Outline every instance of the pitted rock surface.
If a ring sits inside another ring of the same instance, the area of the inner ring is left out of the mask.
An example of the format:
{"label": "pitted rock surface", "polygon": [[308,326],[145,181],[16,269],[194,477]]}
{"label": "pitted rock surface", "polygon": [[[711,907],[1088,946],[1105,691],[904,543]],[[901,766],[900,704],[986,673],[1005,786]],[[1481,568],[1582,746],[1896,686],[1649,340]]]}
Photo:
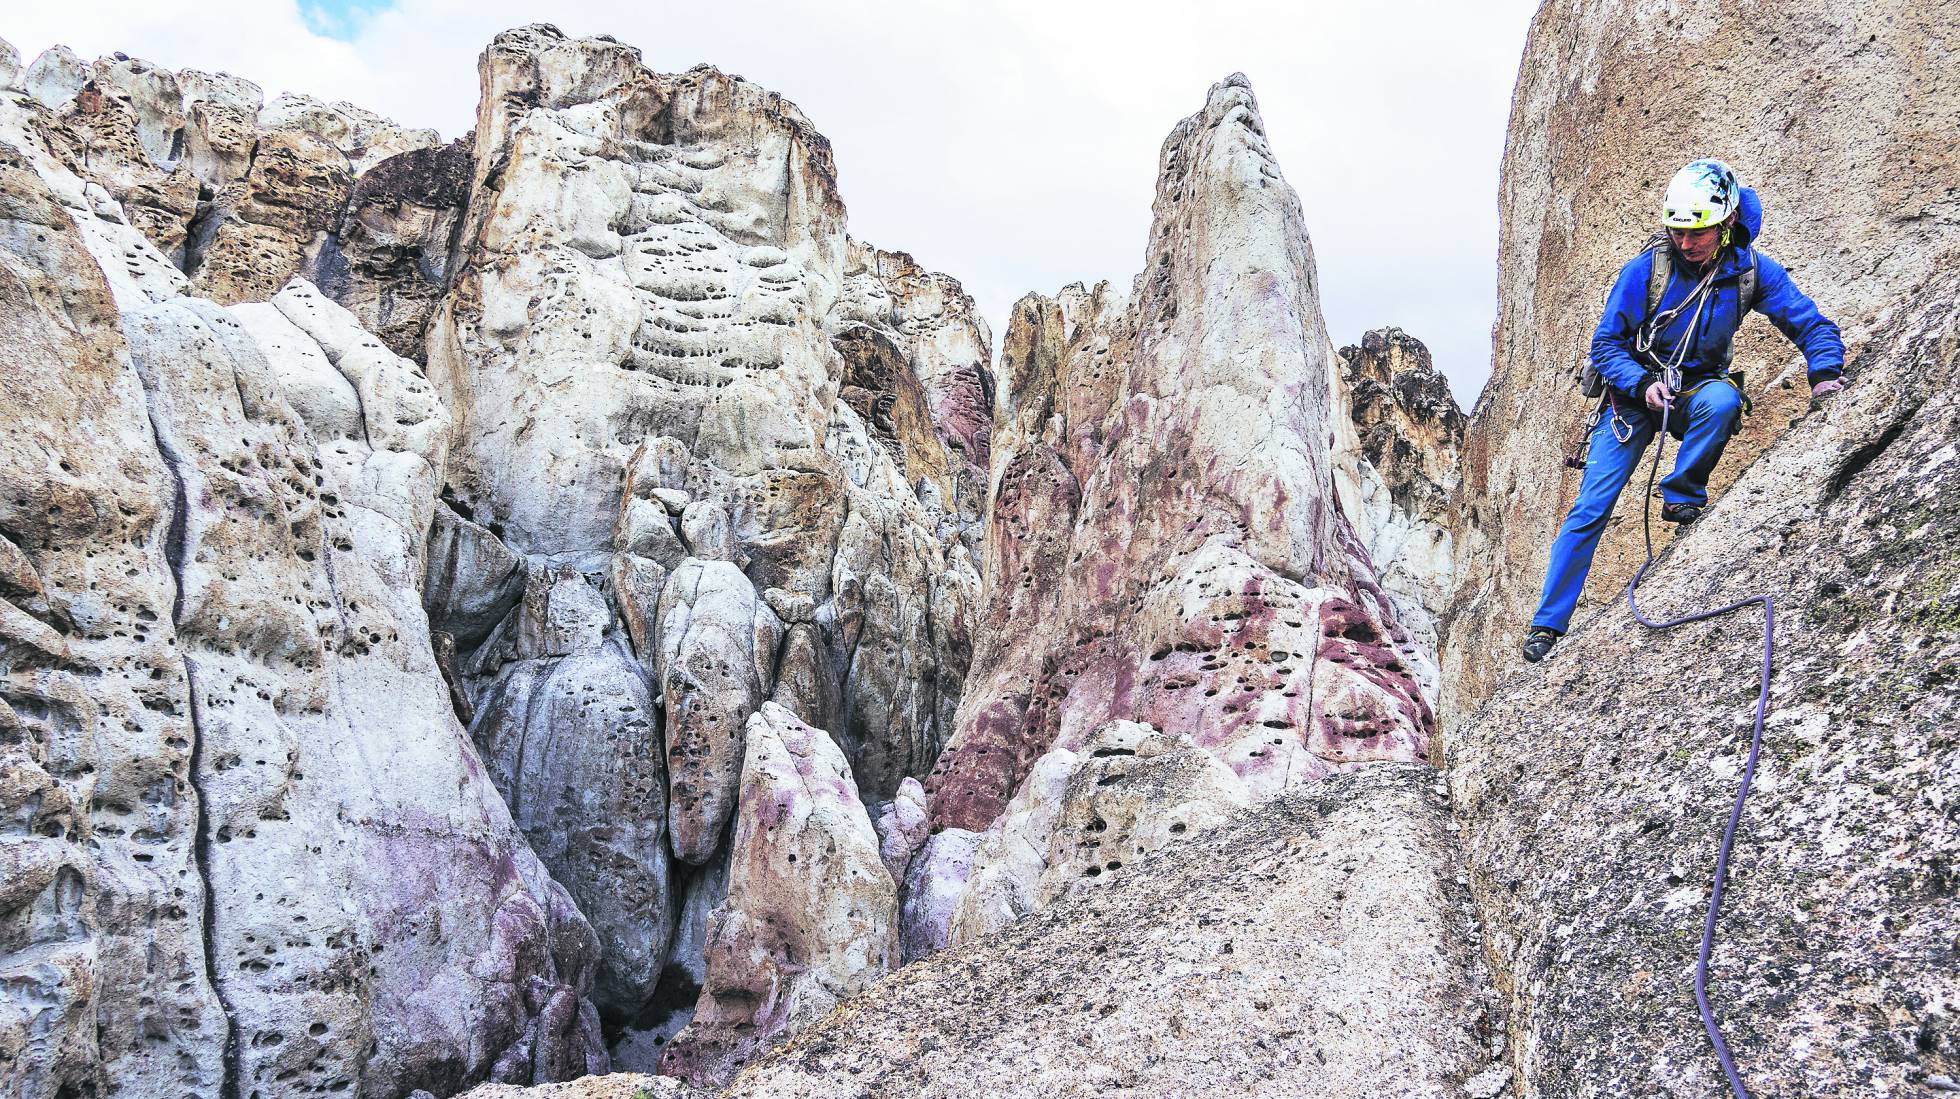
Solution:
{"label": "pitted rock surface", "polygon": [[142,389],[129,365],[115,298],[74,223],[94,216],[61,200],[82,201],[79,180],[64,197],[43,184],[20,149],[0,145],[0,310],[0,351],[11,365],[0,410],[0,588],[0,805],[9,829],[0,846],[0,968],[7,991],[0,1001],[0,1083],[10,1095],[44,1099],[118,1081],[133,1089],[215,1095],[221,1082],[226,1019],[206,969],[206,883],[199,854],[201,800],[194,789],[197,733],[190,707],[191,686],[171,628],[177,592],[164,541],[175,513],[172,482],[151,430]]}
{"label": "pitted rock surface", "polygon": [[1298,200],[1272,161],[1248,83],[1236,75],[1212,88],[1204,110],[1180,123],[1164,143],[1147,265],[1129,302],[1072,287],[1054,301],[1031,295],[1017,305],[1004,346],[993,449],[994,496],[984,554],[989,595],[974,666],[986,670],[962,700],[957,735],[928,782],[934,826],[978,831],[992,823],[1043,751],[1078,748],[1109,720],[1141,721],[1189,739],[1231,769],[1256,798],[1327,776],[1350,763],[1424,758],[1434,717],[1414,670],[1417,652],[1337,501],[1330,450],[1332,352],[1321,318],[1312,256]]}
{"label": "pitted rock surface", "polygon": [[1189,833],[1094,887],[987,939],[908,965],[745,1071],[725,1095],[805,1099],[987,1096],[1452,1096],[1488,1063],[1484,1042],[1498,1022],[1478,973],[1474,933],[1435,773],[1421,764],[1385,764],[1290,790],[1209,831]]}
{"label": "pitted rock surface", "polygon": [[420,604],[421,547],[445,461],[447,417],[415,365],[389,355],[345,313],[298,282],[267,303],[230,309],[179,294],[185,280],[123,220],[117,201],[64,169],[44,138],[42,109],[11,100],[0,106],[5,140],[5,268],[18,342],[0,520],[7,629],[4,719],[14,811],[41,817],[27,847],[11,839],[6,948],[5,1061],[9,1093],[40,1097],[127,1088],[207,1095],[275,1082],[389,1098],[417,1085],[450,1090],[495,1073],[520,1082],[606,1067],[596,1014],[583,999],[596,949],[587,922],[522,842],[451,713]]}
{"label": "pitted rock surface", "polygon": [[986,831],[973,857],[966,890],[951,913],[944,939],[949,946],[971,942],[997,931],[1071,893],[1132,868],[1140,857],[1191,831],[1214,827],[1252,800],[1245,786],[1230,769],[1185,737],[1173,737],[1136,722],[1114,722],[1100,729],[1078,753],[1060,748],[1043,756],[1000,818]]}
{"label": "pitted rock surface", "polygon": [[[1127,293],[1078,285],[1016,304],[995,377],[987,328],[957,280],[848,237],[832,148],[788,99],[708,67],[661,75],[630,46],[535,25],[500,34],[481,57],[478,125],[459,142],[232,76],[52,49],[30,63],[0,51],[0,849],[0,1088],[33,1099],[119,1094],[440,1099],[492,1079],[566,1098],[708,1095],[691,1082],[602,1072],[659,1065],[737,1096],[1720,1095],[1687,988],[1715,833],[1735,781],[1758,634],[1736,619],[1649,637],[1612,608],[1583,621],[1543,668],[1500,678],[1560,512],[1558,456],[1583,411],[1568,387],[1606,277],[1639,243],[1667,169],[1714,150],[1769,201],[1764,241],[1863,348],[1843,397],[1805,418],[1794,358],[1763,329],[1741,343],[1761,406],[1724,469],[1740,479],[1660,563],[1646,601],[1674,609],[1771,588],[1784,618],[1765,764],[1741,837],[1711,992],[1758,1096],[1921,1095],[1956,1087],[1955,878],[1956,458],[1955,83],[1941,43],[1952,5],[1718,4],[1686,11],[1604,0],[1543,9],[1524,57],[1505,166],[1496,372],[1468,432],[1418,341],[1388,328],[1334,354],[1300,204],[1278,173],[1244,77],[1226,79],[1164,142],[1146,267]],[[1438,692],[1451,711],[1451,820],[1429,769]],[[1627,575],[1625,521],[1600,556],[1599,592]]]}

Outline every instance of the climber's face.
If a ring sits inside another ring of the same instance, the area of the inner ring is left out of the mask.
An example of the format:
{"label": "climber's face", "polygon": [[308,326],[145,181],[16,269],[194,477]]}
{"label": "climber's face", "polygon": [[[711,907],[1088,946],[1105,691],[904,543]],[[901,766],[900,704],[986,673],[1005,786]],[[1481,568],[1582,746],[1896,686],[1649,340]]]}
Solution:
{"label": "climber's face", "polygon": [[1697,266],[1707,265],[1719,248],[1726,225],[1717,225],[1698,229],[1669,229],[1674,248],[1690,263]]}

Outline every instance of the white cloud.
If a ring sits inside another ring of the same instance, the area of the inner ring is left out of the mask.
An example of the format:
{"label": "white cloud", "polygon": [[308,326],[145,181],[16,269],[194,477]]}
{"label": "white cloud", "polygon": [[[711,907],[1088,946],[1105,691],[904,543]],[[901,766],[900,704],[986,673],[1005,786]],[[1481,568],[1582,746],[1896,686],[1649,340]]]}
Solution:
{"label": "white cloud", "polygon": [[497,30],[546,17],[571,34],[606,33],[641,48],[650,66],[672,72],[705,60],[793,98],[833,142],[854,234],[961,278],[999,333],[1014,298],[1105,277],[1125,287],[1142,262],[1159,144],[1174,122],[1198,108],[1208,85],[1235,70],[1251,77],[1280,166],[1303,199],[1318,258],[1329,330],[1337,343],[1355,342],[1367,328],[1395,324],[1426,341],[1466,406],[1487,374],[1495,296],[1497,180],[1510,92],[1536,0],[1500,0],[1472,5],[1385,0],[1363,5],[1137,3],[1119,4],[876,2],[648,3],[631,10],[589,0],[540,5],[502,0],[404,0],[359,22],[349,43],[311,34],[292,0],[111,0],[85,12],[53,5],[22,6],[0,28],[27,57],[59,40],[88,57],[120,49],[170,67],[225,69],[268,87],[352,100],[406,123],[459,134],[473,125],[476,56]]}

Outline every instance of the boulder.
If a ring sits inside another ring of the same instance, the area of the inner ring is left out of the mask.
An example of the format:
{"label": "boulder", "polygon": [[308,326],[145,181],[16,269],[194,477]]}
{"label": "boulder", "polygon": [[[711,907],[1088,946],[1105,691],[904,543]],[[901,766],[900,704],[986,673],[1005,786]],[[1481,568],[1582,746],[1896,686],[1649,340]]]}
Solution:
{"label": "boulder", "polygon": [[688,863],[701,864],[713,854],[733,813],[742,769],[747,720],[768,699],[770,671],[782,626],[731,562],[688,559],[679,566],[663,588],[656,628],[659,634],[653,675],[663,698],[669,781],[669,825],[675,855]]}
{"label": "boulder", "polygon": [[882,862],[877,837],[842,753],[822,731],[810,728],[781,707],[769,703],[750,719],[741,785],[741,806],[732,841],[727,898],[710,919],[706,947],[706,980],[691,1023],[667,1046],[661,1071],[700,1084],[727,1082],[741,1065],[876,981],[897,962],[896,887]]}

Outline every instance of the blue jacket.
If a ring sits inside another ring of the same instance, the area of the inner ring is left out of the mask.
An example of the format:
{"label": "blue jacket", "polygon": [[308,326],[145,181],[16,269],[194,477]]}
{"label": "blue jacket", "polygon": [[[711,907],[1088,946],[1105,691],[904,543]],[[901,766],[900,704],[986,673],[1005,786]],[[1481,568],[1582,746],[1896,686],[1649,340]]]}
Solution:
{"label": "blue jacket", "polygon": [[[1839,330],[1794,283],[1782,265],[1750,246],[1762,226],[1763,208],[1753,188],[1743,188],[1733,248],[1723,250],[1722,265],[1694,333],[1689,334],[1690,314],[1679,317],[1654,340],[1653,352],[1668,359],[1683,339],[1691,341],[1681,368],[1687,385],[1723,372],[1733,337],[1745,314],[1739,303],[1739,275],[1753,264],[1759,270],[1756,308],[1805,354],[1809,382],[1814,385],[1841,374],[1845,353]],[[1636,400],[1658,370],[1635,355],[1635,335],[1646,320],[1646,296],[1653,255],[1645,250],[1622,267],[1590,346],[1593,365],[1610,385]],[[1701,277],[1677,257],[1656,313],[1667,309],[1687,296]]]}

